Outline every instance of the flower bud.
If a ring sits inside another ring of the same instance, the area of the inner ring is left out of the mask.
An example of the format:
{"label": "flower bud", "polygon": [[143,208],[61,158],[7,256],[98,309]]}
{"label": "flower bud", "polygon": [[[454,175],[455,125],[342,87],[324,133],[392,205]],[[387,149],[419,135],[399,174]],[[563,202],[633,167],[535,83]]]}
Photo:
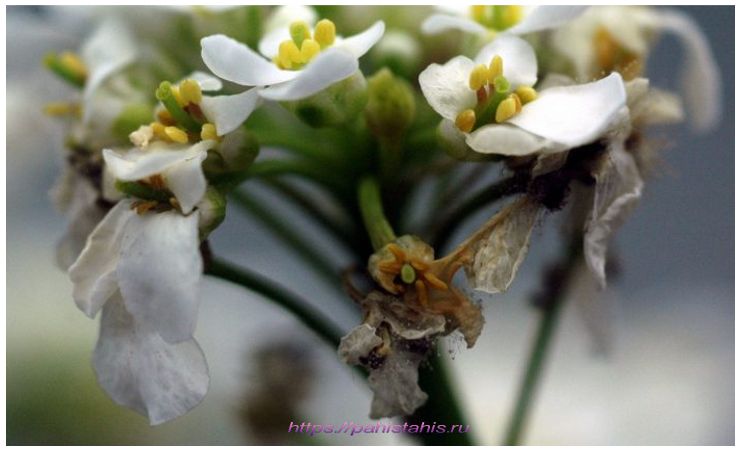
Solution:
{"label": "flower bud", "polygon": [[342,125],[355,119],[365,106],[368,100],[367,83],[360,70],[351,76],[330,86],[322,91],[304,99],[293,101],[281,102],[284,107],[295,114],[303,121],[309,125],[316,128]]}
{"label": "flower bud", "polygon": [[365,116],[369,127],[377,137],[393,140],[399,139],[414,120],[416,107],[413,90],[409,83],[401,78],[396,76],[387,68],[383,68],[371,77],[368,81],[368,103],[365,110]]}
{"label": "flower bud", "polygon": [[197,209],[199,213],[199,232],[201,240],[206,239],[210,233],[218,227],[224,221],[226,210],[226,197],[216,188],[209,186],[202,200],[197,205]]}
{"label": "flower bud", "polygon": [[242,172],[250,167],[259,152],[259,145],[255,137],[243,129],[238,129],[225,135],[221,143],[215,148],[209,152],[207,157],[203,164],[203,169],[207,177],[214,180],[220,175],[238,172]]}
{"label": "flower bud", "polygon": [[389,67],[394,73],[407,78],[411,78],[418,72],[421,61],[421,47],[418,41],[406,32],[394,30],[388,30],[372,50],[371,56],[376,67]]}

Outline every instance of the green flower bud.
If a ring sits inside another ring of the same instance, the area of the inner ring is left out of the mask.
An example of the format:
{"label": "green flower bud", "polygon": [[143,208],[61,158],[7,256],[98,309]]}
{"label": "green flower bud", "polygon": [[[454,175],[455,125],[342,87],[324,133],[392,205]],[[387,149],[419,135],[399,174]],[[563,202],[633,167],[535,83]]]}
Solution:
{"label": "green flower bud", "polygon": [[355,74],[330,86],[326,89],[305,99],[281,103],[284,107],[295,114],[303,121],[313,127],[321,127],[338,126],[354,120],[366,105],[368,99],[367,88],[367,83],[360,70]]}
{"label": "green flower bud", "polygon": [[212,186],[209,186],[202,200],[197,205],[197,209],[199,213],[199,232],[201,240],[206,239],[210,233],[218,227],[224,221],[226,210],[226,197],[217,189]]}
{"label": "green flower bud", "polygon": [[368,81],[368,103],[364,113],[369,127],[375,135],[381,138],[391,140],[399,139],[413,121],[416,113],[416,107],[413,90],[409,83],[399,77],[394,76],[390,70],[383,68],[371,77]]}
{"label": "green flower bud", "polygon": [[421,47],[418,41],[409,34],[405,32],[396,30],[388,30],[380,41],[375,46],[372,51],[371,56],[376,67],[387,67],[397,74],[406,78],[411,78],[419,71],[419,67],[421,63]]}
{"label": "green flower bud", "polygon": [[226,135],[217,147],[209,151],[206,159],[203,163],[203,169],[208,179],[216,183],[220,176],[226,174],[242,172],[250,167],[259,152],[259,144],[256,138],[245,130],[240,128]]}

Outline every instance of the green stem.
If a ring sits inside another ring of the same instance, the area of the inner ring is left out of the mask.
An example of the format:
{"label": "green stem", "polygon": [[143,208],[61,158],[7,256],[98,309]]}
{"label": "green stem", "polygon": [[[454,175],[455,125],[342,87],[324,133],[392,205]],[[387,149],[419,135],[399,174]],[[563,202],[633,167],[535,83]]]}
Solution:
{"label": "green stem", "polygon": [[286,225],[284,221],[275,216],[271,210],[254,198],[235,190],[231,195],[234,203],[251,212],[254,217],[266,225],[268,229],[280,238],[287,244],[319,274],[330,284],[335,287],[338,285],[339,273],[329,262],[322,257],[320,252],[310,247],[299,235],[295,233],[293,228]]}
{"label": "green stem", "polygon": [[358,202],[365,226],[371,240],[374,249],[379,250],[387,244],[395,240],[396,236],[384,213],[379,185],[374,177],[369,176],[362,179],[358,186]]}
{"label": "green stem", "polygon": [[559,267],[547,278],[543,304],[537,306],[541,307],[538,328],[529,355],[524,376],[520,385],[515,406],[508,424],[504,440],[504,445],[519,445],[522,441],[524,431],[531,408],[536,396],[538,384],[542,376],[549,350],[552,346],[553,336],[557,326],[559,316],[565,301],[565,296],[572,273],[582,253],[579,239],[574,241]]}
{"label": "green stem", "polygon": [[214,258],[207,265],[206,274],[230,281],[260,294],[289,311],[301,322],[320,337],[328,344],[335,348],[339,345],[342,334],[338,328],[327,318],[312,308],[302,299],[270,280],[260,275],[226,261]]}

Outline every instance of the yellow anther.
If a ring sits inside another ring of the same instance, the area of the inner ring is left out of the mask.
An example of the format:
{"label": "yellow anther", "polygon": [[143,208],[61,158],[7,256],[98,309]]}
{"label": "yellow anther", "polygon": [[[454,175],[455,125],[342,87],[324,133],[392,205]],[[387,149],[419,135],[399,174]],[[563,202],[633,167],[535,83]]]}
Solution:
{"label": "yellow anther", "polygon": [[502,21],[505,28],[509,28],[521,21],[524,15],[524,8],[521,6],[513,5],[509,5],[503,9],[502,16],[503,14]]}
{"label": "yellow anther", "polygon": [[537,93],[535,89],[531,87],[525,86],[519,86],[515,91],[516,95],[520,98],[522,104],[524,105],[536,99],[537,97]]}
{"label": "yellow anther", "polygon": [[478,65],[471,71],[469,79],[469,85],[470,89],[476,91],[482,87],[488,82],[489,76],[489,69],[483,64]]}
{"label": "yellow anther", "polygon": [[305,39],[310,39],[311,35],[310,29],[307,23],[303,21],[297,21],[290,24],[290,36],[297,46],[301,46]]}
{"label": "yellow anther", "polygon": [[178,86],[171,86],[171,89],[173,96],[178,104],[182,107],[186,106],[187,104],[184,99],[182,95]]}
{"label": "yellow anther", "polygon": [[157,122],[152,122],[150,125],[152,129],[154,136],[161,140],[169,141],[169,138],[165,131],[166,126],[161,123]]}
{"label": "yellow anther", "polygon": [[83,78],[87,77],[87,68],[85,64],[77,54],[68,51],[64,51],[59,56],[59,60],[66,68],[70,70],[77,75]]}
{"label": "yellow anther", "polygon": [[486,5],[470,5],[470,14],[474,21],[481,23],[486,20]]}
{"label": "yellow anther", "polygon": [[320,46],[318,42],[312,39],[307,39],[302,42],[301,49],[301,56],[304,63],[311,61],[321,50]]}
{"label": "yellow anther", "polygon": [[300,51],[296,45],[292,40],[286,40],[281,43],[279,47],[278,62],[285,68],[291,68],[298,65],[302,63],[302,59]]}
{"label": "yellow anther", "polygon": [[496,110],[495,119],[496,122],[500,123],[505,121],[516,115],[517,111],[517,106],[516,101],[513,97],[509,97],[501,101]]}
{"label": "yellow anther", "polygon": [[509,98],[513,99],[515,101],[516,109],[516,113],[522,112],[521,111],[522,107],[522,103],[521,100],[516,93],[513,93],[509,95]]}
{"label": "yellow anther", "polygon": [[334,43],[336,36],[336,29],[335,24],[331,21],[327,19],[321,19],[316,25],[314,31],[314,40],[317,41],[322,49],[330,46]]}
{"label": "yellow anther", "polygon": [[183,100],[187,103],[199,104],[202,99],[202,92],[200,86],[198,82],[192,79],[187,79],[180,83],[179,88],[180,94]]}
{"label": "yellow anther", "polygon": [[80,108],[79,104],[71,103],[55,102],[45,104],[43,112],[47,115],[52,116],[80,115]]}
{"label": "yellow anther", "polygon": [[492,84],[496,78],[503,75],[503,60],[501,56],[497,55],[492,58],[492,59],[489,65],[488,73],[489,75],[488,82]]}
{"label": "yellow anther", "polygon": [[164,131],[168,138],[177,143],[188,143],[188,138],[187,133],[179,128],[172,126],[164,127]]}
{"label": "yellow anther", "polygon": [[457,128],[464,132],[470,132],[473,128],[475,124],[476,118],[475,112],[471,109],[467,109],[458,114],[455,121]]}
{"label": "yellow anther", "polygon": [[218,137],[215,125],[211,123],[207,123],[202,126],[200,135],[202,140],[217,140]]}

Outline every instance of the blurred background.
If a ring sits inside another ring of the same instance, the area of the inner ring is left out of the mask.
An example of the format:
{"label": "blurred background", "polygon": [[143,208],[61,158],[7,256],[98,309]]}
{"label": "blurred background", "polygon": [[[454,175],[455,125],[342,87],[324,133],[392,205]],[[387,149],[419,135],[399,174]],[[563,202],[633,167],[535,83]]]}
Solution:
{"label": "blurred background", "polygon": [[[63,127],[41,114],[43,104],[64,97],[66,88],[41,67],[42,56],[49,50],[75,49],[97,19],[72,8],[8,7],[6,28],[7,322],[7,443],[12,444],[224,444],[288,443],[319,444],[407,444],[415,441],[400,435],[287,436],[287,421],[375,423],[367,417],[372,394],[358,375],[338,361],[334,352],[280,309],[243,289],[215,279],[205,278],[197,335],[209,362],[212,387],[204,402],[191,413],[153,429],[144,418],[114,404],[97,385],[91,365],[91,353],[97,337],[97,321],[88,319],[75,307],[67,275],[54,265],[54,248],[67,224],[46,196],[61,168]],[[568,303],[528,430],[528,444],[732,444],[734,440],[734,126],[734,7],[692,7],[683,9],[693,16],[707,35],[722,71],[724,116],[715,133],[697,137],[680,125],[657,132],[671,144],[658,175],[648,183],[643,200],[618,235],[615,251],[620,256],[619,277],[612,277],[609,290],[594,304]],[[530,253],[508,294],[485,299],[486,326],[476,347],[467,351],[455,340],[448,346],[456,384],[477,442],[495,445],[502,437],[536,320],[529,302],[542,268],[556,256],[557,225],[552,222],[537,230]],[[256,220],[231,209],[225,223],[212,237],[213,252],[270,276],[302,294],[347,331],[359,320],[348,300],[304,270],[299,261]],[[647,71],[653,85],[675,89],[681,50],[676,39],[666,36],[656,44]],[[459,230],[458,240],[482,222],[492,211],[484,211]],[[275,407],[275,390],[294,388],[293,400]],[[319,230],[305,224],[320,249],[325,241]],[[429,12],[419,8],[411,14],[422,18]],[[295,213],[286,212],[290,220],[306,221]],[[409,7],[383,14],[408,14]],[[355,10],[359,22],[368,14]]]}

